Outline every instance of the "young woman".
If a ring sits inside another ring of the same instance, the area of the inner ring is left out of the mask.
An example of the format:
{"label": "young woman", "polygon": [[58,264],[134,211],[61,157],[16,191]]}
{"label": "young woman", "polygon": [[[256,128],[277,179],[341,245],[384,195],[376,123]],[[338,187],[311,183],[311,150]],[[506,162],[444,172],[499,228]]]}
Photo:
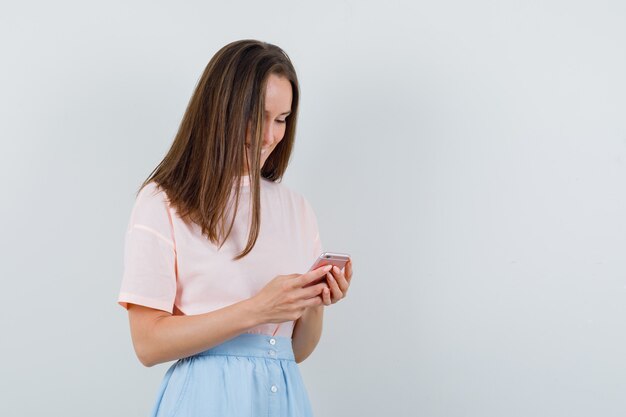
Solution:
{"label": "young woman", "polygon": [[303,196],[280,183],[294,146],[299,95],[297,76],[288,55],[277,46],[254,40],[239,40],[225,46],[210,60],[195,90],[169,152],[139,188],[125,235],[124,272],[117,302],[128,310],[133,345],[139,361],[146,367],[176,359],[163,378],[152,413],[154,417],[213,416],[312,416],[312,409],[297,365],[311,354],[321,337],[323,308],[346,297],[352,275],[351,260],[342,270],[323,267],[307,272],[322,250],[315,212]]}

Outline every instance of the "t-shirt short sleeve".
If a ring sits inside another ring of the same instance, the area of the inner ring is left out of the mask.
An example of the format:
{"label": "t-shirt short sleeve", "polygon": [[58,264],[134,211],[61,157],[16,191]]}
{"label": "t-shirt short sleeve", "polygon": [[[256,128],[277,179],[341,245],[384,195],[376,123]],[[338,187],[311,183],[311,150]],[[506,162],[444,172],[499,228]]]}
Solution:
{"label": "t-shirt short sleeve", "polygon": [[118,297],[118,304],[128,310],[128,303],[137,304],[173,313],[173,308],[176,295],[176,251],[166,193],[158,189],[154,183],[149,183],[139,192],[133,207],[124,240],[124,257],[122,282]]}

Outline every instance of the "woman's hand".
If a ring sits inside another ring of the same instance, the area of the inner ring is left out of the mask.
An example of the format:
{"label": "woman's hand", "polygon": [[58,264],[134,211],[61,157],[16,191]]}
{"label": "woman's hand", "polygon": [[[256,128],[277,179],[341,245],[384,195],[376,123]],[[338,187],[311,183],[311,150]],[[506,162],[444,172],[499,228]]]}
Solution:
{"label": "woman's hand", "polygon": [[328,284],[323,280],[329,268],[323,267],[301,274],[279,275],[275,277],[262,288],[260,292],[251,298],[256,312],[262,323],[280,323],[300,318],[307,308],[320,305],[324,302],[320,296],[324,288],[328,289]]}
{"label": "woman's hand", "polygon": [[333,304],[346,297],[352,276],[352,260],[350,259],[345,265],[345,266],[341,271],[337,266],[333,266],[330,272],[326,272],[326,276],[329,288],[323,288],[322,295],[323,304],[327,306]]}

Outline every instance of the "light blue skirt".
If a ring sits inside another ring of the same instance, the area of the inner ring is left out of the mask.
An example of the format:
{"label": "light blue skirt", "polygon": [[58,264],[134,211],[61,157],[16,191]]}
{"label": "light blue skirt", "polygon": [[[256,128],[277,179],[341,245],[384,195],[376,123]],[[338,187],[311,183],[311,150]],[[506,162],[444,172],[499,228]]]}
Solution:
{"label": "light blue skirt", "polygon": [[231,416],[248,417],[314,417],[308,395],[292,350],[291,337],[275,336],[260,334],[243,333],[221,344],[192,356],[177,360],[167,371],[159,388],[156,401],[151,414],[152,417],[226,417]]}

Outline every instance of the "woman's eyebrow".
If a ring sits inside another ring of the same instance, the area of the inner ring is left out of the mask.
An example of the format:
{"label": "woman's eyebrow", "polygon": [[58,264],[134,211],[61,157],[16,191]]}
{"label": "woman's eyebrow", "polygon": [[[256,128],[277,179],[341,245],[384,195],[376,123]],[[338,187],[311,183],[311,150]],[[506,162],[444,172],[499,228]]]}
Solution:
{"label": "woman's eyebrow", "polygon": [[[281,115],[287,115],[291,113],[291,111],[287,111],[280,114]],[[269,113],[266,109],[265,112],[266,114]]]}

